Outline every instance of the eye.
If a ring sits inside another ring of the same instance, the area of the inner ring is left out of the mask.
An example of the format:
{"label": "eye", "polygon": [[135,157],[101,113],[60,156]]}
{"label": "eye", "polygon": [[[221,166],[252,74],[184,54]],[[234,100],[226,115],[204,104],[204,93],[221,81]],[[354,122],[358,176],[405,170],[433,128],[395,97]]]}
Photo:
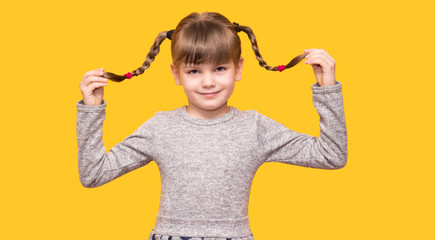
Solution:
{"label": "eye", "polygon": [[217,71],[219,72],[224,71],[228,68],[221,66],[219,67],[217,67],[216,70]]}
{"label": "eye", "polygon": [[199,73],[199,71],[195,69],[191,70],[190,70],[186,73],[191,74],[195,74]]}

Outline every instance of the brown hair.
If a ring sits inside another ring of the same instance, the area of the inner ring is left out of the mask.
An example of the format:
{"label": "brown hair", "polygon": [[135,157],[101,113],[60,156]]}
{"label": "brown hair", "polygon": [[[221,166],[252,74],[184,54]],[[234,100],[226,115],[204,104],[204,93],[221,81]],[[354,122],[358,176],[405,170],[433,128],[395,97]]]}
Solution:
{"label": "brown hair", "polygon": [[[237,32],[242,31],[247,34],[252,44],[252,48],[260,65],[268,70],[277,71],[277,67],[268,66],[259,52],[256,38],[251,28],[247,26],[238,25],[237,23],[232,23],[225,17],[219,13],[211,12],[205,12],[203,13],[191,13],[180,21],[173,33],[171,37],[171,48],[173,63],[178,67],[180,63],[189,64],[199,64],[203,63],[222,64],[232,60],[236,66],[241,56],[241,43]],[[147,69],[154,60],[159,51],[161,43],[167,38],[167,30],[158,35],[147,56],[145,61],[141,67],[131,72],[133,76],[137,76],[143,73]],[[117,75],[109,72],[105,72],[103,77],[119,82],[124,80],[127,77],[123,75]],[[302,60],[307,54],[301,54],[290,61],[284,68],[291,68]]]}

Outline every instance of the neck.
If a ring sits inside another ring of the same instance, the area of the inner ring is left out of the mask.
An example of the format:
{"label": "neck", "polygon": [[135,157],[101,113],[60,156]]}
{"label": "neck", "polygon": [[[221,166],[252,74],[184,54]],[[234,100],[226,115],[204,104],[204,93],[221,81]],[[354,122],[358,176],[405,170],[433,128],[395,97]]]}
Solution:
{"label": "neck", "polygon": [[216,109],[211,110],[203,109],[197,107],[191,104],[189,104],[186,109],[189,114],[194,117],[200,119],[214,119],[225,115],[229,110],[229,106],[226,104]]}

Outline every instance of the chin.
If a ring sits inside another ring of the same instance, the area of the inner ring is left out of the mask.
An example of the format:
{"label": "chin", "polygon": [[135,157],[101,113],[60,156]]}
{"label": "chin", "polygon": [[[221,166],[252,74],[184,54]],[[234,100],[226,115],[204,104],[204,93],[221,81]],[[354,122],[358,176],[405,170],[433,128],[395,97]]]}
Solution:
{"label": "chin", "polygon": [[223,104],[203,104],[199,106],[202,109],[208,111],[213,111],[221,109],[226,107],[227,106],[224,102]]}
{"label": "chin", "polygon": [[226,106],[217,106],[219,107],[213,106],[203,106],[205,107],[200,107],[204,110],[209,111],[213,111],[218,110]]}

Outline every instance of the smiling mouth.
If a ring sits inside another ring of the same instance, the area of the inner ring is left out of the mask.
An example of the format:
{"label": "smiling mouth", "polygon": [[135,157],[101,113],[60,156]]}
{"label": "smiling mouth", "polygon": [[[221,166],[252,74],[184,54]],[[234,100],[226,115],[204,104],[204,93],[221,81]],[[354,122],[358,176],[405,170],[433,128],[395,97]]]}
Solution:
{"label": "smiling mouth", "polygon": [[200,92],[200,94],[205,95],[212,95],[217,93],[221,91],[216,91],[214,92],[210,92],[204,93]]}

